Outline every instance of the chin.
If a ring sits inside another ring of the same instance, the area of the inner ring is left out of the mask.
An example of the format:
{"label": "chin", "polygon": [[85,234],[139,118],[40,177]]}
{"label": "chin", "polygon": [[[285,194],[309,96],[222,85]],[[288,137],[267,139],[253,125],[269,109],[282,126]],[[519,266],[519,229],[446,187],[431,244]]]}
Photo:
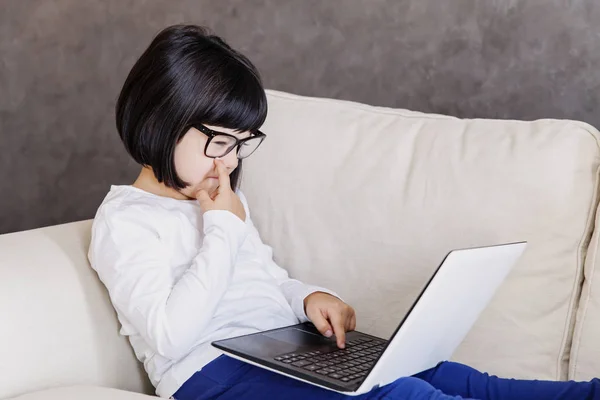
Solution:
{"label": "chin", "polygon": [[208,193],[211,198],[217,194],[217,191],[218,185],[202,185],[196,190],[196,194],[198,190],[204,190]]}

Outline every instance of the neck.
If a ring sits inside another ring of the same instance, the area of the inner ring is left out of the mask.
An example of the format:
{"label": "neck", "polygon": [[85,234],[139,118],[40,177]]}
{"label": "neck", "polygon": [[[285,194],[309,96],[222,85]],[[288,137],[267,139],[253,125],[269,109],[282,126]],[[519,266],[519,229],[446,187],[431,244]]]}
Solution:
{"label": "neck", "polygon": [[139,175],[136,180],[132,185],[132,186],[137,188],[159,196],[168,197],[180,200],[188,200],[191,199],[176,190],[167,186],[163,183],[159,182],[154,175],[153,170],[149,167],[143,167]]}

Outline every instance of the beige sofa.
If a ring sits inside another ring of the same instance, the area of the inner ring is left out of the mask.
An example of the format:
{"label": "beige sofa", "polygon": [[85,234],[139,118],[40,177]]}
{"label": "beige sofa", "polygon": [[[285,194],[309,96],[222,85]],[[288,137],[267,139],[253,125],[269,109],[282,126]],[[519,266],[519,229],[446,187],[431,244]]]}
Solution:
{"label": "beige sofa", "polygon": [[[522,121],[468,120],[326,99],[309,98],[269,91],[270,112],[264,130],[269,136],[261,149],[246,162],[242,187],[249,201],[253,217],[265,241],[274,247],[276,260],[298,278],[332,288],[357,309],[359,329],[382,336],[389,335],[442,257],[451,249],[521,240],[530,242],[527,251],[452,359],[504,376],[549,379],[587,379],[600,374],[600,283],[598,253],[600,230],[595,230],[598,202],[600,154],[598,130],[580,122],[556,120]],[[80,222],[0,236],[0,398],[39,399],[134,399],[153,392],[126,339],[118,334],[119,327],[105,290],[86,261],[91,221]]]}

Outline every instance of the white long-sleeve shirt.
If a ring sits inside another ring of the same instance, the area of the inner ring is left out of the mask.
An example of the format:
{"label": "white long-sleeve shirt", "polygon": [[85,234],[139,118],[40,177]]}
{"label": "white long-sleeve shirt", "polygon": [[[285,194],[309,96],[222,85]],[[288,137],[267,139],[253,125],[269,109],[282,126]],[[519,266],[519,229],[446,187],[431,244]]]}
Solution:
{"label": "white long-sleeve shirt", "polygon": [[169,398],[193,374],[222,353],[210,345],[212,341],[308,321],[304,308],[304,298],[317,290],[336,295],[325,288],[307,285],[292,278],[272,260],[272,249],[264,244],[252,223],[245,198],[239,193],[247,213],[245,222],[229,211],[215,210],[202,213],[196,200],[179,200],[155,195],[131,186],[113,186],[96,213],[93,224],[89,260],[107,288],[122,327],[120,333],[128,337],[137,357],[143,364],[159,396]]}

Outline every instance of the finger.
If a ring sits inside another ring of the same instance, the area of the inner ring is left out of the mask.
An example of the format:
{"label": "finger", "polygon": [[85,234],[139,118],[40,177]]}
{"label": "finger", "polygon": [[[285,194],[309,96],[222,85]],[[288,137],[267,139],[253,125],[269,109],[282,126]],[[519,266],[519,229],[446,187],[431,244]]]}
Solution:
{"label": "finger", "polygon": [[217,197],[219,196],[220,190],[219,186],[216,187],[210,194],[209,192],[209,196],[213,202],[214,202]]}
{"label": "finger", "polygon": [[356,328],[356,315],[357,314],[353,313],[351,319],[350,317],[350,321],[348,331],[354,331]]}
{"label": "finger", "polygon": [[311,318],[311,321],[322,335],[329,337],[333,334],[333,330],[331,326],[327,320],[322,314],[321,312],[317,312],[316,315]]}
{"label": "finger", "polygon": [[354,317],[355,317],[355,313],[353,308],[349,306],[348,305],[345,314],[345,328],[347,332],[351,330],[353,330],[353,324],[355,320]]}
{"label": "finger", "polygon": [[344,324],[345,318],[341,311],[337,310],[330,313],[330,322],[333,328],[333,330],[337,340],[337,344],[339,348],[345,348],[345,328]]}
{"label": "finger", "polygon": [[202,209],[205,210],[207,205],[209,205],[213,202],[206,190],[201,190],[197,192],[196,197],[199,202]]}
{"label": "finger", "polygon": [[230,189],[231,188],[230,183],[230,179],[229,174],[222,160],[216,159],[215,158],[215,163],[216,165],[219,178],[219,185],[220,193],[224,190]]}

